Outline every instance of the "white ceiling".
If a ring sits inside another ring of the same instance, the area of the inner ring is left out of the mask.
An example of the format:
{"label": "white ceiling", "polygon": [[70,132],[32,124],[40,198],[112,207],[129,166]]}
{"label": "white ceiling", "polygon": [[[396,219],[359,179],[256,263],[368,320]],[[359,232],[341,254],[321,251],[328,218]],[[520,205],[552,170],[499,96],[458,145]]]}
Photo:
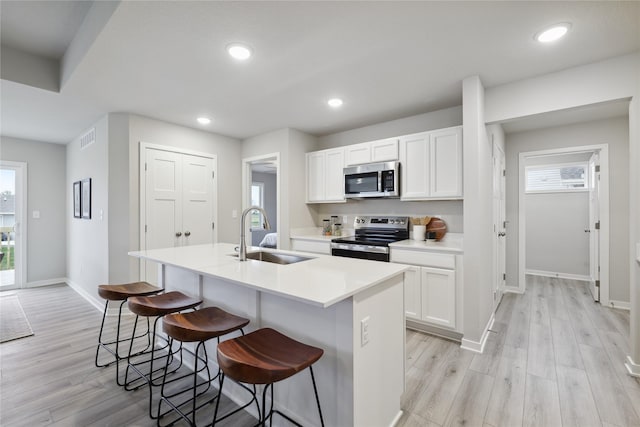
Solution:
{"label": "white ceiling", "polygon": [[[0,89],[2,135],[63,143],[70,141],[106,112],[129,112],[243,139],[286,126],[318,136],[462,104],[461,82],[466,76],[479,75],[486,88],[640,50],[640,2],[499,2],[310,2],[128,1],[120,3],[70,75],[57,93],[2,79]],[[69,46],[69,29],[77,29],[89,3],[65,1],[30,2],[1,0],[2,44],[47,57],[60,58],[61,46]],[[569,20],[573,28],[567,37],[554,45],[539,45],[532,35],[546,25]],[[251,44],[256,54],[245,64],[228,58],[224,46],[237,40]],[[340,110],[329,109],[325,100],[337,96],[345,100]],[[194,119],[202,114],[213,118],[209,126],[199,126]]]}

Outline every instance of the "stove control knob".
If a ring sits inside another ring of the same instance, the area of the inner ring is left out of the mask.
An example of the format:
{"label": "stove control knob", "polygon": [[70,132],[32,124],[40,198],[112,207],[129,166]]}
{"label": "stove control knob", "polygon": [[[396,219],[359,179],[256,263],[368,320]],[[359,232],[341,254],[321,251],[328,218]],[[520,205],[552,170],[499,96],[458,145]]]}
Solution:
{"label": "stove control knob", "polygon": [[391,225],[392,224],[395,224],[396,221],[394,220],[390,220]]}
{"label": "stove control knob", "polygon": [[405,224],[405,221],[404,220],[400,220],[400,224],[403,225]]}

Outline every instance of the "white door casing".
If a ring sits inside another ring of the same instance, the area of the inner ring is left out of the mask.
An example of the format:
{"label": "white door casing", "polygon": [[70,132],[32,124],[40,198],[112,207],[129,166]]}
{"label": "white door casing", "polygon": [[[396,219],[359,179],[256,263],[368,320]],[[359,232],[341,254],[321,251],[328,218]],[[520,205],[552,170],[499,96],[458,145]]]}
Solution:
{"label": "white door casing", "polygon": [[[140,250],[209,243],[215,241],[215,157],[211,155],[184,151],[175,148],[141,143],[141,174],[140,183],[141,213]],[[141,279],[153,283],[158,283],[156,263],[141,261]]]}
{"label": "white door casing", "polygon": [[600,223],[599,204],[600,182],[600,169],[599,152],[594,152],[589,161],[589,223],[585,231],[589,233],[589,260],[590,284],[590,290],[595,301],[600,301]]}
{"label": "white door casing", "polygon": [[12,284],[1,283],[3,290],[21,288],[27,285],[27,247],[27,223],[26,219],[27,211],[27,188],[28,166],[26,162],[19,162],[0,160],[0,168],[5,169],[12,169],[15,173],[15,213],[14,236],[14,279]]}
{"label": "white door casing", "polygon": [[494,252],[495,256],[493,293],[494,301],[493,309],[495,309],[501,300],[502,294],[506,285],[506,210],[505,199],[506,177],[506,165],[505,154],[495,142],[493,145],[493,202],[494,224]]}
{"label": "white door casing", "polygon": [[519,154],[519,189],[518,212],[518,288],[508,287],[517,292],[524,293],[525,289],[526,230],[525,199],[525,183],[526,179],[525,172],[526,159],[530,157],[561,154],[593,152],[599,152],[600,168],[600,179],[598,203],[598,208],[600,219],[599,244],[600,286],[599,296],[601,305],[609,306],[609,295],[609,177],[608,144],[598,144],[597,145],[568,147],[543,150],[531,152],[523,152]]}

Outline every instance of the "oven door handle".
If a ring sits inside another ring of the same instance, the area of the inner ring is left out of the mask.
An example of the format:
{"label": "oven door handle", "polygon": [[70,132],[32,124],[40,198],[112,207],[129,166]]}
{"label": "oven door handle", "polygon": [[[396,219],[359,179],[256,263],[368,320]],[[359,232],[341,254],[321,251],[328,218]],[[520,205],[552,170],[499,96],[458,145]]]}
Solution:
{"label": "oven door handle", "polygon": [[366,245],[348,244],[331,242],[330,247],[334,249],[348,250],[361,252],[380,253],[386,254],[389,253],[389,247],[379,246]]}

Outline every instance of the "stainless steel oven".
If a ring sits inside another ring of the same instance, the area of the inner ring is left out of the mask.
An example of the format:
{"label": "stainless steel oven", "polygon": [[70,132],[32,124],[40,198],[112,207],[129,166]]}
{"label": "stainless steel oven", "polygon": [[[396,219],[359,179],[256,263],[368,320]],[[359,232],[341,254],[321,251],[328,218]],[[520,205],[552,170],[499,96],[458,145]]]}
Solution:
{"label": "stainless steel oven", "polygon": [[331,241],[331,255],[389,262],[390,258],[390,251],[389,244],[397,241],[404,240],[409,238],[409,217],[387,216],[357,216],[354,222],[355,235],[353,236],[336,238]]}

